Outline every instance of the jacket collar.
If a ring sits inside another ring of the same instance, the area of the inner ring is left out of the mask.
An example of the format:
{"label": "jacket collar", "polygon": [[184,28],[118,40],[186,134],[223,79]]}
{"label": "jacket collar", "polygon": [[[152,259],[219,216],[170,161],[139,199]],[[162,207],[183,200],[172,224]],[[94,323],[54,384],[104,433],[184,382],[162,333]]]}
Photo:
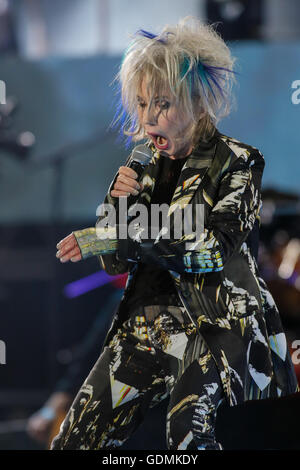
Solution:
{"label": "jacket collar", "polygon": [[[205,179],[204,178],[212,164],[216,151],[217,143],[219,132],[215,128],[215,133],[208,142],[199,141],[182,168],[170,206],[171,213],[178,205],[182,208],[187,205],[200,185],[204,184]],[[152,142],[148,144],[153,153],[153,157],[144,173],[141,181],[144,185],[144,189],[140,195],[139,202],[142,203],[150,203],[153,190],[159,175],[159,162],[161,158],[166,158],[161,156],[155,147]]]}

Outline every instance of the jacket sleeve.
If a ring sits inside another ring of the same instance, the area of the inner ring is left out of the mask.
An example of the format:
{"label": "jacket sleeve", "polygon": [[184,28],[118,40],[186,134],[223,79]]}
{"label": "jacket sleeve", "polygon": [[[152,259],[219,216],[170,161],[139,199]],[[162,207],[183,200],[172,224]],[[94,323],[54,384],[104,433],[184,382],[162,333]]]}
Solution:
{"label": "jacket sleeve", "polygon": [[[118,240],[118,255],[120,259],[128,259],[145,263],[159,265],[165,269],[173,270],[180,273],[188,272],[193,273],[202,273],[222,270],[227,261],[235,251],[239,249],[251,231],[258,216],[261,204],[261,180],[265,162],[263,156],[258,150],[253,150],[247,158],[242,157],[236,158],[223,175],[221,180],[215,203],[205,224],[204,229],[196,240],[196,234],[192,240],[184,236],[176,240],[169,238],[144,239],[138,234],[134,237]],[[187,250],[187,240],[189,243]]]}
{"label": "jacket sleeve", "polygon": [[[103,254],[98,256],[99,261],[103,269],[110,275],[115,275],[124,273],[128,271],[129,267],[129,263],[127,259],[120,260],[118,257],[118,251],[114,251],[107,254]],[[108,204],[114,207],[116,215],[118,221],[118,198],[115,198],[110,195],[111,190],[112,190],[118,175],[118,171],[114,178],[109,187],[108,191],[104,200],[103,204]],[[101,215],[97,218],[96,225],[97,231],[99,225],[105,216],[106,215]],[[124,164],[125,167],[130,159],[130,154]]]}

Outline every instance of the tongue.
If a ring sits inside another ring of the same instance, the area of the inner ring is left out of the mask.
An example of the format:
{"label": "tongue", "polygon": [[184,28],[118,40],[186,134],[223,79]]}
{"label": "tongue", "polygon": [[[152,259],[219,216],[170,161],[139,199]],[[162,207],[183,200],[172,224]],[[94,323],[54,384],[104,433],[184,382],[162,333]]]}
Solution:
{"label": "tongue", "polygon": [[165,139],[165,138],[161,136],[157,136],[157,141],[158,145],[162,146],[166,144],[167,143],[167,139]]}

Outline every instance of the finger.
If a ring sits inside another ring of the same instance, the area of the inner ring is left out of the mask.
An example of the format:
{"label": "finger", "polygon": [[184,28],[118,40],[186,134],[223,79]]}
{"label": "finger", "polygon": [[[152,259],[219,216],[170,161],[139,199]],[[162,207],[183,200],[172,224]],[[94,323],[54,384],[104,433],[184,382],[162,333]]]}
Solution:
{"label": "finger", "polygon": [[60,261],[63,263],[69,261],[71,258],[76,257],[80,255],[81,257],[80,250],[77,246],[76,248],[75,248],[67,253],[62,257],[61,256]]}
{"label": "finger", "polygon": [[79,255],[74,256],[69,260],[72,262],[77,262],[81,260],[82,258],[81,252]]}
{"label": "finger", "polygon": [[111,193],[110,193],[112,197],[127,197],[131,195],[129,194],[131,193],[117,190],[111,190]]}
{"label": "finger", "polygon": [[56,255],[59,259],[60,258],[66,255],[69,251],[74,249],[77,245],[77,243],[74,236],[74,239],[71,240],[71,241],[65,244],[60,246],[59,249],[59,250]]}
{"label": "finger", "polygon": [[116,182],[120,182],[126,184],[131,187],[136,189],[139,190],[141,189],[140,184],[134,179],[129,177],[122,174],[121,173],[118,177]]}
{"label": "finger", "polygon": [[60,241],[59,242],[57,245],[57,246],[59,245],[60,246],[65,244],[71,240],[73,236],[73,234],[71,233]]}
{"label": "finger", "polygon": [[69,257],[70,253],[71,253],[75,250],[79,250],[80,253],[80,250],[77,244],[75,247],[73,244],[71,247],[67,249],[63,249],[59,250],[56,254],[57,255],[55,256],[61,260],[62,258]]}
{"label": "finger", "polygon": [[134,179],[137,179],[138,177],[138,175],[133,169],[126,166],[121,166],[119,169],[119,174],[122,174],[126,176],[130,177]]}
{"label": "finger", "polygon": [[139,191],[136,189],[122,182],[118,181],[117,181],[114,186],[114,189],[126,192],[127,193],[129,192],[130,194],[137,195],[139,194]]}
{"label": "finger", "polygon": [[63,246],[71,240],[74,236],[72,233],[70,234],[59,242],[57,243],[56,247],[59,248],[62,246]]}

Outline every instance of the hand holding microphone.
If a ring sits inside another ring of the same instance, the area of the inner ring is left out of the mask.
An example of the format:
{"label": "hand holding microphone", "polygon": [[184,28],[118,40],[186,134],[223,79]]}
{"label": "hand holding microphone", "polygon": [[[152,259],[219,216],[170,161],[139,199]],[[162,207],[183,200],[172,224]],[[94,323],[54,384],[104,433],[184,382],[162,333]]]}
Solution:
{"label": "hand holding microphone", "polygon": [[132,169],[128,167],[122,166],[119,169],[119,173],[113,188],[110,193],[112,197],[119,197],[123,196],[127,197],[131,195],[137,196],[142,189],[143,189],[142,184],[137,183],[138,174]]}
{"label": "hand holding microphone", "polygon": [[133,202],[135,198],[143,188],[142,184],[138,182],[145,168],[149,164],[152,157],[152,152],[149,147],[143,145],[139,145],[134,148],[132,154],[130,158],[127,166],[121,166],[115,183],[110,193],[112,197],[119,197],[123,196],[127,197],[131,196],[132,202]]}
{"label": "hand holding microphone", "polygon": [[[117,247],[117,235],[112,236],[112,232],[116,234],[116,227],[111,227],[105,230],[104,237],[100,238],[97,234],[95,227],[89,227],[85,229],[74,231],[58,243],[56,257],[63,263],[69,261],[76,262],[89,257],[112,253],[116,251]],[[141,176],[144,170],[149,163],[152,157],[152,153],[148,146],[143,145],[139,145],[134,148],[129,160],[127,166],[121,166],[113,188],[110,193],[112,197],[129,197],[128,205],[134,203],[139,193],[143,188],[143,185],[137,181]]]}

